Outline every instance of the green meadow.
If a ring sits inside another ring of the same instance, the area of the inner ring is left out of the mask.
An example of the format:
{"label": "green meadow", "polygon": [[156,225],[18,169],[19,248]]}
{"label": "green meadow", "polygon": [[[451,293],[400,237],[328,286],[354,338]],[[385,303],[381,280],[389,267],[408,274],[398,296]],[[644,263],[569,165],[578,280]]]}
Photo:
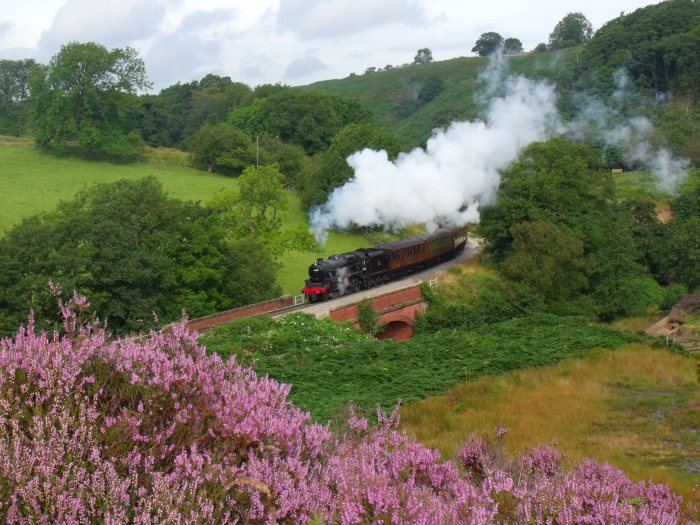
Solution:
{"label": "green meadow", "polygon": [[[136,179],[153,175],[159,180],[168,194],[179,199],[206,202],[218,192],[235,187],[235,179],[197,170],[191,167],[153,162],[144,162],[136,164],[117,164],[91,161],[70,157],[59,157],[42,152],[34,147],[30,142],[2,140],[0,147],[0,187],[2,198],[2,211],[0,215],[0,236],[25,218],[54,208],[61,200],[69,200],[81,189],[94,184],[113,182],[120,179]],[[280,254],[278,278],[285,294],[298,294],[307,275],[307,268],[316,258],[351,250],[369,243],[362,235],[352,233],[331,233],[326,244],[311,252],[298,250]],[[283,213],[286,229],[307,228],[307,220],[297,196],[290,192],[288,199],[287,208]]]}

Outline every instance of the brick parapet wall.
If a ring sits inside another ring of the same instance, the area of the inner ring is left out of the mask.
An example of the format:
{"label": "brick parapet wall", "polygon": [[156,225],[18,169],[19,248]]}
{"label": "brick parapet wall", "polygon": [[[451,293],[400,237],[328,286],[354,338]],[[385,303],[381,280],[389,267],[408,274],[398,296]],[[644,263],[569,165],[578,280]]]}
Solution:
{"label": "brick parapet wall", "polygon": [[196,319],[188,321],[188,329],[200,331],[238,319],[267,313],[293,305],[293,297],[289,296],[284,296],[275,299],[238,308]]}
{"label": "brick parapet wall", "polygon": [[[382,312],[395,310],[406,308],[412,314],[410,318],[414,318],[416,309],[407,308],[424,300],[422,295],[420,285],[416,286],[388,293],[375,297],[371,303],[372,310],[380,314],[378,321],[383,321],[382,316]],[[334,321],[338,322],[357,321],[359,314],[359,309],[356,303],[330,311],[329,315]]]}

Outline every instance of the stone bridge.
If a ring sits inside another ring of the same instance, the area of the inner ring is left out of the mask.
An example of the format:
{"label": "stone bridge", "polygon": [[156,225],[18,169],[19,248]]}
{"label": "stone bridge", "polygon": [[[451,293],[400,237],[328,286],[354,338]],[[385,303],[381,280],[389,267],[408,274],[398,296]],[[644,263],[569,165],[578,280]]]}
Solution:
{"label": "stone bridge", "polygon": [[[416,313],[423,313],[428,305],[422,294],[420,284],[410,287],[390,292],[367,299],[372,309],[376,314],[376,322],[379,330],[376,336],[379,340],[390,338],[399,341],[410,339],[413,334],[413,327],[416,317]],[[359,328],[359,299],[357,303],[345,305],[329,311],[328,316],[338,322],[351,322],[355,328]]]}

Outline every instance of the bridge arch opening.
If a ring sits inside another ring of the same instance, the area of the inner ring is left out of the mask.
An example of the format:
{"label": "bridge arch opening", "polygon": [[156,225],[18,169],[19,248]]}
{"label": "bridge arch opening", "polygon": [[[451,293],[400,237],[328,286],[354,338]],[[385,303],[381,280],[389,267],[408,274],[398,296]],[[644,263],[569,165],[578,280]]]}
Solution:
{"label": "bridge arch opening", "polygon": [[401,320],[392,321],[384,325],[376,335],[376,339],[381,340],[392,338],[397,341],[402,341],[410,339],[413,334],[413,327],[411,323]]}

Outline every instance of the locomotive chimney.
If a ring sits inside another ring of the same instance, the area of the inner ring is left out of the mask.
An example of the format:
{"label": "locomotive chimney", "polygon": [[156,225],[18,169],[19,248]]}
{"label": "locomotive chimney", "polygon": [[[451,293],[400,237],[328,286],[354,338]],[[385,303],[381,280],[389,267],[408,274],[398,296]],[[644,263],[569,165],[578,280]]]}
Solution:
{"label": "locomotive chimney", "polygon": [[321,258],[317,258],[317,263],[319,263],[323,261],[323,260],[322,256]]}

